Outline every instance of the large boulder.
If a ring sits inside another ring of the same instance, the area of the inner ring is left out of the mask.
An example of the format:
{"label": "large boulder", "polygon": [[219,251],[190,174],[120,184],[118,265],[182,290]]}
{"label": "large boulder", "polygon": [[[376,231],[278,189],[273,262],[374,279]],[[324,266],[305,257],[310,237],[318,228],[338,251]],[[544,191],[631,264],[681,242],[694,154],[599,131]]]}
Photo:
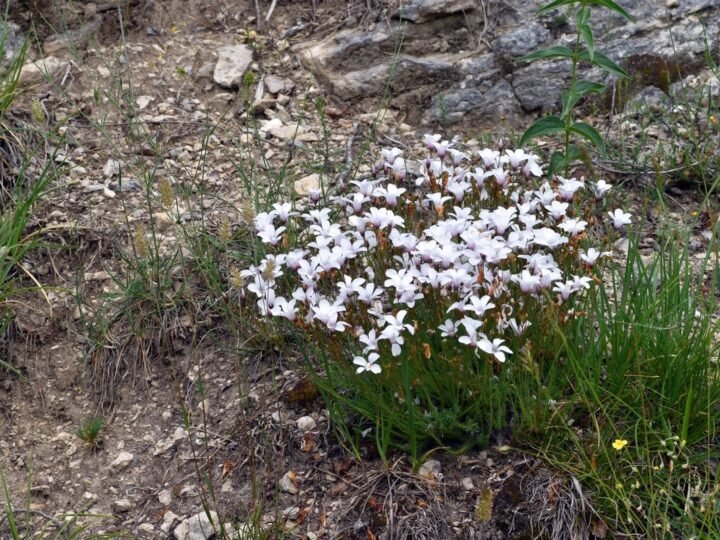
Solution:
{"label": "large boulder", "polygon": [[[341,31],[321,41],[301,45],[298,50],[301,63],[315,74],[321,85],[343,100],[375,99],[389,90],[392,106],[404,109],[410,121],[491,124],[520,115],[556,111],[559,106],[561,90],[569,86],[570,61],[550,60],[529,64],[518,61],[520,57],[541,48],[557,45],[574,46],[573,14],[564,7],[539,17],[535,13],[547,1],[529,0],[516,8],[509,3],[480,3],[476,0],[410,0],[387,22],[367,31],[355,29]],[[638,79],[629,86],[632,92],[652,85],[666,92],[674,81],[700,71],[705,65],[706,40],[711,50],[717,50],[720,28],[720,0],[621,0],[620,4],[637,19],[633,23],[605,9],[594,9],[591,21],[599,50],[621,65]],[[613,85],[616,79],[598,68],[583,65],[579,76]]]}

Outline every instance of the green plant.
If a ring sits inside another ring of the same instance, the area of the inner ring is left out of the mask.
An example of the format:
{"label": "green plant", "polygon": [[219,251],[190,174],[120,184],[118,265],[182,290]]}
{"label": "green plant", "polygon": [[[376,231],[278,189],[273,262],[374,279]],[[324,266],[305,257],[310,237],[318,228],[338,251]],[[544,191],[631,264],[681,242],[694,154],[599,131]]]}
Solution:
{"label": "green plant", "polygon": [[517,61],[528,62],[558,58],[571,60],[571,73],[569,89],[562,91],[561,98],[562,109],[559,116],[546,116],[537,120],[528,128],[519,140],[518,146],[523,147],[532,139],[540,136],[558,133],[563,135],[564,151],[555,151],[550,158],[549,167],[549,175],[559,170],[564,170],[564,175],[568,177],[570,164],[579,159],[588,160],[585,156],[586,152],[580,144],[571,144],[571,137],[578,136],[587,140],[605,156],[605,141],[599,132],[589,124],[575,119],[573,112],[579,101],[586,95],[602,92],[606,86],[601,83],[578,79],[578,68],[582,62],[588,62],[613,75],[624,78],[629,77],[628,73],[609,58],[595,49],[595,42],[589,22],[591,14],[591,6],[603,7],[619,14],[629,20],[635,21],[627,11],[612,0],[556,0],[538,10],[538,16],[564,6],[577,6],[575,17],[576,38],[573,49],[565,46],[556,46],[534,52],[522,57]]}
{"label": "green plant", "polygon": [[[43,288],[35,278],[21,263],[27,254],[39,246],[43,228],[27,233],[27,227],[33,208],[47,192],[49,184],[54,177],[53,160],[55,155],[44,158],[45,147],[51,134],[39,133],[40,129],[20,122],[10,114],[11,107],[18,94],[18,83],[27,48],[27,41],[16,56],[12,58],[5,71],[0,76],[0,367],[21,375],[12,365],[8,354],[11,329],[15,316],[14,305],[22,294],[31,290],[38,290],[44,294]],[[0,39],[0,58],[4,58],[4,47],[7,36],[7,17],[0,24],[3,29]],[[31,287],[20,285],[24,276],[34,283]],[[29,172],[31,165],[37,165],[44,159],[39,171]]]}
{"label": "green plant", "polygon": [[590,287],[602,252],[589,247],[588,224],[593,221],[598,236],[615,238],[631,218],[619,209],[609,213],[614,226],[601,226],[607,217],[604,195],[610,186],[601,181],[591,187],[571,178],[552,186],[542,179],[537,157],[520,150],[501,153],[486,148],[479,154],[489,172],[467,173],[461,165],[472,158],[438,135],[425,136],[430,152],[419,175],[411,180],[400,149],[383,149],[383,161],[374,167],[374,177],[351,181],[357,189],[323,201],[310,199],[303,214],[287,202],[255,215],[255,228],[266,254],[242,274],[262,316],[288,319],[296,341],[307,343],[310,372],[322,374],[317,380],[342,438],[357,450],[361,438],[371,433],[384,459],[392,447],[408,451],[417,466],[426,450],[445,445],[486,445],[495,431],[511,424],[539,432],[551,412],[539,396],[543,375],[555,377],[559,340],[547,330],[551,320],[562,326],[571,322],[574,295]]}
{"label": "green plant", "polygon": [[87,447],[94,448],[101,444],[101,433],[104,427],[104,423],[102,419],[98,417],[90,417],[83,420],[75,432],[77,436]]}
{"label": "green plant", "polygon": [[720,521],[717,516],[720,486],[711,466],[718,457],[716,441],[720,422],[720,381],[717,363],[719,349],[715,339],[717,325],[711,317],[717,306],[714,293],[699,286],[685,249],[670,242],[648,262],[641,257],[635,241],[631,243],[625,265],[611,268],[607,286],[589,291],[583,313],[569,329],[555,328],[562,340],[567,372],[567,387],[553,398],[556,414],[546,427],[541,453],[548,461],[571,473],[592,489],[596,508],[613,529],[621,533],[656,538],[714,538],[720,534]]}

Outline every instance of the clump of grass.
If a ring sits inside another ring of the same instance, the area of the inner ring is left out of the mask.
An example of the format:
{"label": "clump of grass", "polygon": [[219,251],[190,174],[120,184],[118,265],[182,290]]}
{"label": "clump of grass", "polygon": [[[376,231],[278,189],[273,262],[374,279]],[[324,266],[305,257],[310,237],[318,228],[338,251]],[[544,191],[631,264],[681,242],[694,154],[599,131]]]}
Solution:
{"label": "clump of grass", "polygon": [[548,423],[542,452],[549,461],[572,473],[592,488],[596,505],[610,525],[619,532],[656,538],[711,538],[720,534],[720,522],[716,513],[720,488],[711,464],[717,459],[717,431],[720,424],[720,380],[718,376],[717,324],[711,319],[717,305],[713,294],[699,286],[684,248],[669,244],[648,262],[642,259],[635,244],[631,246],[625,266],[613,268],[608,285],[589,292],[583,315],[570,329],[556,331],[562,336],[569,383],[564,393],[556,397],[556,421]]}
{"label": "clump of grass", "polygon": [[[16,305],[20,296],[31,290],[44,291],[35,278],[21,263],[27,254],[39,245],[42,230],[27,231],[33,208],[44,196],[54,175],[53,162],[54,156],[44,157],[45,145],[52,134],[43,131],[43,126],[25,122],[12,115],[11,108],[18,95],[18,83],[27,48],[27,41],[0,75],[0,367],[20,376],[20,371],[12,365],[12,346]],[[7,37],[7,17],[0,21],[0,58],[4,58],[4,47]],[[25,278],[31,282],[31,287],[21,283]],[[44,158],[44,165],[37,165]]]}
{"label": "clump of grass", "polygon": [[88,448],[96,448],[102,444],[101,434],[104,428],[104,421],[98,417],[89,417],[82,421],[76,431],[77,436]]}

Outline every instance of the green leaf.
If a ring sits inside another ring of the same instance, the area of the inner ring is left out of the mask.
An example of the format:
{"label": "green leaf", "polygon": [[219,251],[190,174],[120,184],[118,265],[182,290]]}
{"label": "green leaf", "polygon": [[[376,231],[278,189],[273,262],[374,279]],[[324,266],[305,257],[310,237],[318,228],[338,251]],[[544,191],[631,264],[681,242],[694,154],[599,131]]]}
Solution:
{"label": "green leaf", "polygon": [[548,167],[547,175],[551,177],[555,172],[561,169],[565,168],[566,161],[565,155],[560,151],[555,151],[551,156]]}
{"label": "green leaf", "polygon": [[562,110],[560,115],[560,119],[564,120],[567,115],[577,101],[577,98],[574,99],[569,90],[562,90],[561,95]]}
{"label": "green leaf", "polygon": [[579,25],[586,25],[590,18],[591,10],[588,6],[583,6],[578,12],[577,16],[577,20]]}
{"label": "green leaf", "polygon": [[580,53],[580,59],[589,61],[594,65],[596,65],[608,72],[623,78],[630,78],[630,75],[623,69],[602,53],[595,51],[591,61],[587,48]]}
{"label": "green leaf", "polygon": [[605,88],[604,84],[586,80],[581,80],[576,83],[575,90],[577,94],[581,96],[590,93],[598,93],[602,92]]}
{"label": "green leaf", "polygon": [[541,8],[537,11],[537,15],[542,15],[548,13],[548,12],[563,6],[577,3],[577,0],[555,0],[547,5]]}
{"label": "green leaf", "polygon": [[584,137],[597,147],[601,154],[604,156],[606,152],[604,140],[598,131],[587,123],[577,121],[570,128],[571,131]]}
{"label": "green leaf", "polygon": [[568,47],[562,46],[556,46],[539,50],[519,58],[515,61],[522,62],[531,62],[539,59],[556,58],[560,57],[569,58],[573,58],[573,52]]}
{"label": "green leaf", "polygon": [[594,57],[594,40],[590,26],[586,24],[581,24],[579,27],[579,31],[586,45],[589,56],[589,60],[593,63]]}
{"label": "green leaf", "polygon": [[630,15],[625,9],[612,0],[590,0],[591,4],[602,6],[615,12],[619,14],[631,22],[635,22],[635,18]]}
{"label": "green leaf", "polygon": [[563,107],[560,118],[564,120],[570,111],[585,94],[592,93],[598,93],[604,90],[605,85],[591,81],[581,80],[576,83],[572,94],[567,90],[562,90],[562,103]]}
{"label": "green leaf", "polygon": [[520,147],[524,146],[527,142],[537,137],[565,130],[565,124],[558,116],[547,116],[537,120],[527,129],[518,142],[518,146]]}

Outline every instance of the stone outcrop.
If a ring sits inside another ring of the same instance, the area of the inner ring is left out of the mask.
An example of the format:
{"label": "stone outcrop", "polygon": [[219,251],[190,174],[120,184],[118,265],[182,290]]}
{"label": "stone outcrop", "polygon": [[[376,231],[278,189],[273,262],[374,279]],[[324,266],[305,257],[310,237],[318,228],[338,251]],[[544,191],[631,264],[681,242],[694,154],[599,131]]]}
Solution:
{"label": "stone outcrop", "polygon": [[[547,2],[538,0],[515,3],[468,0],[410,0],[387,22],[369,30],[343,30],[319,42],[301,45],[298,50],[300,60],[329,92],[343,100],[377,98],[389,90],[393,106],[404,109],[411,121],[492,123],[530,113],[535,114],[558,109],[561,89],[567,88],[570,72],[568,60],[550,60],[526,64],[516,61],[522,56],[538,49],[555,45],[574,46],[574,16],[564,8],[538,18],[535,11]],[[637,80],[629,84],[634,92],[653,87],[667,94],[672,82],[704,69],[706,38],[711,49],[716,51],[720,32],[720,0],[623,0],[619,3],[637,19],[634,23],[604,9],[594,9],[591,21],[598,49],[628,70]],[[599,69],[585,66],[580,75],[585,78],[611,83],[615,80]]]}

